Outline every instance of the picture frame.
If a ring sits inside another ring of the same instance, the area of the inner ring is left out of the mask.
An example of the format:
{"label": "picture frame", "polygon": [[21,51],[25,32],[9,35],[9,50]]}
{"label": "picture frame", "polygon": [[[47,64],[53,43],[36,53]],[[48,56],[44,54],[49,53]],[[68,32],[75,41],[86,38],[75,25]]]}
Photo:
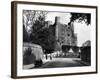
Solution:
{"label": "picture frame", "polygon": [[97,28],[98,21],[97,16],[97,6],[81,5],[66,4],[50,3],[31,2],[19,1],[12,1],[11,4],[11,77],[14,78],[28,78],[41,77],[60,76],[71,75],[90,74],[97,73],[97,46],[98,42],[97,39],[98,35]]}

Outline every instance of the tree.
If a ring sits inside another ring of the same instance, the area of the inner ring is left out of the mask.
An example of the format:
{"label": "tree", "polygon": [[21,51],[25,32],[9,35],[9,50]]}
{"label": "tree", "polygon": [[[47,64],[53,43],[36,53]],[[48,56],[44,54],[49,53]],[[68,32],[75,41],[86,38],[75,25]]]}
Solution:
{"label": "tree", "polygon": [[[36,39],[37,39],[38,32],[45,26],[45,19],[47,12],[46,11],[42,11],[30,10],[23,10],[23,24],[24,32],[25,36],[24,34],[25,37],[24,38],[24,42],[25,41],[31,42],[33,39],[31,38],[34,38],[34,41]],[[29,39],[27,40],[25,40],[25,39]],[[27,35],[28,35],[28,36],[27,37]]]}
{"label": "tree", "polygon": [[71,22],[73,22],[78,19],[79,23],[80,22],[84,21],[87,25],[91,24],[91,14],[87,13],[71,13],[72,17],[71,18]]}
{"label": "tree", "polygon": [[47,12],[45,11],[36,11],[35,18],[33,22],[35,23],[32,25],[33,35],[36,31],[37,32],[43,28],[44,26],[45,28],[45,19]]}
{"label": "tree", "polygon": [[44,26],[45,28],[45,19],[47,12],[45,11],[36,11],[35,17],[34,20],[34,25],[33,23],[32,27],[31,40],[32,42],[40,44],[37,42],[40,42],[41,38],[40,39],[41,34],[43,36],[42,34],[44,34],[40,32],[44,32],[43,29]]}
{"label": "tree", "polygon": [[30,33],[32,25],[33,25],[36,13],[36,11],[34,10],[23,10],[23,25],[24,25],[27,32]]}

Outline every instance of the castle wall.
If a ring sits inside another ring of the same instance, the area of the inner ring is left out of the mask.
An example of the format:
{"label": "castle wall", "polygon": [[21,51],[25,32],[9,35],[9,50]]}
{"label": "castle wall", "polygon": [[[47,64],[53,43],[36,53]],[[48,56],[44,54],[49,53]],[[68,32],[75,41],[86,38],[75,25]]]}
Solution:
{"label": "castle wall", "polygon": [[74,28],[73,24],[67,24],[69,25],[61,24],[60,21],[60,17],[56,17],[55,20],[56,26],[55,24],[56,29],[55,32],[56,30],[56,35],[55,35],[57,43],[58,45],[58,43],[62,46],[63,45],[76,46],[77,44],[77,34],[74,34]]}

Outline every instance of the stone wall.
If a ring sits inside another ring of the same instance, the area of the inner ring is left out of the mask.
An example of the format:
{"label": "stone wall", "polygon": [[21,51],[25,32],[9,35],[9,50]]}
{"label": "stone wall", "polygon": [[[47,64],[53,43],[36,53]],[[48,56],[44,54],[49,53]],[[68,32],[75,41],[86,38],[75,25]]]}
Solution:
{"label": "stone wall", "polygon": [[[56,35],[55,33],[56,43],[56,48],[59,49],[61,49],[57,47],[61,47],[63,45],[76,46],[77,44],[77,34],[74,34],[74,27],[72,23],[69,23],[68,25],[60,23],[60,17],[56,17],[55,20],[55,31]],[[58,42],[59,44],[61,46],[58,46]]]}

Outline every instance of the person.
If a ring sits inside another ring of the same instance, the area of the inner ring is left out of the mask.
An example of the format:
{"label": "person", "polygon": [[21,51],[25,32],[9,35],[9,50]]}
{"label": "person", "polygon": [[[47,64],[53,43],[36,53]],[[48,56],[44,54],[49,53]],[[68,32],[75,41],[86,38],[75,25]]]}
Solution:
{"label": "person", "polygon": [[50,60],[52,60],[52,56],[50,54]]}
{"label": "person", "polygon": [[44,56],[42,48],[38,47],[36,49],[35,47],[33,53],[36,57],[35,62],[35,67],[38,68],[36,67],[41,67],[41,66],[43,63],[42,58],[43,60],[43,54]]}
{"label": "person", "polygon": [[41,59],[37,60],[35,60],[35,66],[36,68],[41,66],[43,63]]}

